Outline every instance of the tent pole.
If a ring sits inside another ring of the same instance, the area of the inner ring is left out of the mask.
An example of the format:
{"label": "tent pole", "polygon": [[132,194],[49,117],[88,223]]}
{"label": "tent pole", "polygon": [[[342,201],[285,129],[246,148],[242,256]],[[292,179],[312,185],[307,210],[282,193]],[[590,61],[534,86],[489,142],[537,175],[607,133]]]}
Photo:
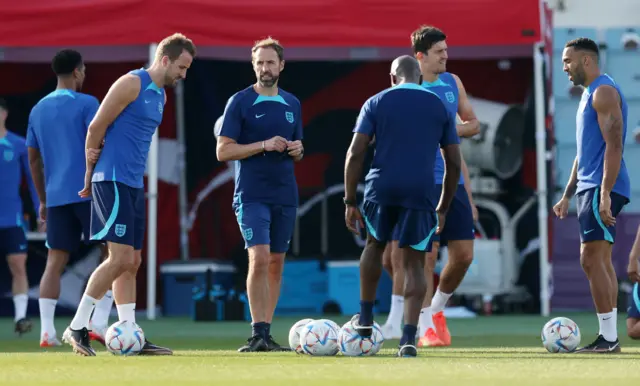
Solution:
{"label": "tent pole", "polygon": [[[159,145],[158,128],[156,128],[150,147],[147,166],[148,170],[148,215],[147,238],[147,318],[154,321],[156,317],[156,284],[157,262],[157,205],[158,183],[158,147]],[[156,42],[149,45],[149,67],[153,62],[157,46]]]}
{"label": "tent pole", "polygon": [[180,81],[175,89],[176,115],[176,122],[178,149],[178,162],[180,175],[179,186],[179,202],[180,234],[181,260],[189,260],[189,238],[188,209],[187,184],[186,163],[186,151],[184,99],[184,81]]}
{"label": "tent pole", "polygon": [[540,289],[540,295],[541,315],[547,317],[550,312],[550,280],[548,222],[547,177],[546,123],[545,108],[544,75],[544,58],[542,53],[543,43],[536,43],[533,48],[534,66],[535,121],[536,123],[536,146],[538,213],[540,249],[539,251]]}

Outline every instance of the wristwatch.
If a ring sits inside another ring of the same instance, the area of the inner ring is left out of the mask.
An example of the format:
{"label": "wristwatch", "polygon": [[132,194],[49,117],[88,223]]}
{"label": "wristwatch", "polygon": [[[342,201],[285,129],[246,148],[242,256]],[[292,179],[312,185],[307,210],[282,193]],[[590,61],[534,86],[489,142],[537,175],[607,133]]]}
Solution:
{"label": "wristwatch", "polygon": [[350,200],[345,197],[344,199],[343,197],[343,201],[346,206],[357,206],[357,204],[356,200]]}

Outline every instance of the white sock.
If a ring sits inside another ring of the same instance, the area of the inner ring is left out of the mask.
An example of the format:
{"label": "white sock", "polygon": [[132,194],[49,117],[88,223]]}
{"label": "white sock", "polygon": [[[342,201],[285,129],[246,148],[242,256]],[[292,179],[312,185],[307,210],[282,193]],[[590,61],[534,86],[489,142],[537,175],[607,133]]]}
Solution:
{"label": "white sock", "polygon": [[421,310],[419,321],[419,329],[421,337],[425,335],[427,330],[431,328],[435,330],[435,327],[433,323],[433,316],[431,307],[426,307]]}
{"label": "white sock", "polygon": [[136,304],[134,303],[130,303],[126,304],[116,305],[118,313],[119,319],[119,321],[130,321],[135,323],[135,308]]}
{"label": "white sock", "polygon": [[97,300],[85,294],[82,297],[75,315],[69,327],[73,330],[79,330],[83,328],[88,328],[89,321],[94,307]]}
{"label": "white sock", "polygon": [[112,308],[113,302],[112,290],[108,290],[101,300],[96,304],[91,321],[92,326],[106,327],[108,324],[108,320]]}
{"label": "white sock", "polygon": [[439,288],[438,288],[435,293],[432,300],[431,305],[431,310],[433,314],[436,314],[444,310],[446,304],[450,298],[451,298],[452,294],[448,294],[441,292]]}
{"label": "white sock", "polygon": [[[613,308],[613,315],[614,323],[616,327],[616,332],[617,330],[617,308]],[[599,330],[598,334],[601,335],[603,335],[602,324],[603,323],[599,323]]]}
{"label": "white sock", "polygon": [[612,342],[616,341],[618,337],[617,334],[617,327],[615,323],[615,319],[613,311],[611,312],[601,314],[597,314],[599,322],[600,327],[600,331],[602,331],[602,335],[607,342]]}
{"label": "white sock", "polygon": [[13,296],[14,308],[14,314],[15,318],[14,319],[16,322],[26,317],[28,302],[29,299],[28,294],[18,294]]}
{"label": "white sock", "polygon": [[45,333],[49,333],[49,338],[52,338],[56,336],[56,332],[54,324],[55,309],[57,303],[57,299],[53,299],[39,298],[39,306],[41,326],[41,338]]}
{"label": "white sock", "polygon": [[387,319],[386,324],[390,326],[395,329],[401,329],[402,320],[403,316],[404,308],[404,297],[401,295],[392,295],[391,305],[390,312]]}

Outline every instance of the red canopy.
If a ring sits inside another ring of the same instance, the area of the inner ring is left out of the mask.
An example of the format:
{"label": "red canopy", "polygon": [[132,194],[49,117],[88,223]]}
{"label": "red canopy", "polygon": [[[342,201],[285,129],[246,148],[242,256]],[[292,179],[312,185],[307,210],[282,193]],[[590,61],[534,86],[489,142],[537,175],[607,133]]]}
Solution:
{"label": "red canopy", "polygon": [[273,0],[269,2],[253,0],[37,0],[11,2],[3,0],[0,9],[0,47],[120,46],[147,45],[175,32],[181,32],[192,38],[199,47],[249,47],[256,39],[269,35],[279,38],[287,48],[323,49],[359,48],[355,55],[373,55],[367,48],[408,48],[410,32],[422,24],[433,24],[444,30],[451,47],[528,46],[540,40],[540,0],[454,0]]}

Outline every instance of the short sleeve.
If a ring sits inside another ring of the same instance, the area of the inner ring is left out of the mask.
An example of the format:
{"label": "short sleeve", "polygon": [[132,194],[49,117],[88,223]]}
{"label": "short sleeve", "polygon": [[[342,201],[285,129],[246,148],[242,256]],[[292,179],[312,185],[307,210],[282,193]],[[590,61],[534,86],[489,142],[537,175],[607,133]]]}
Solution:
{"label": "short sleeve", "polygon": [[459,144],[460,142],[459,138],[457,134],[456,123],[456,119],[455,115],[447,113],[447,118],[446,122],[443,127],[443,132],[442,136],[440,140],[440,146],[443,147],[455,144]]}
{"label": "short sleeve", "polygon": [[370,137],[373,137],[375,133],[375,122],[373,108],[373,104],[371,98],[363,104],[355,125],[353,132],[358,133],[364,134]]}
{"label": "short sleeve", "polygon": [[90,97],[88,100],[87,106],[85,108],[85,124],[87,129],[95,116],[99,107],[99,103],[96,97]]}
{"label": "short sleeve", "polygon": [[33,127],[31,113],[29,117],[28,124],[26,142],[26,146],[29,147],[40,150],[39,149],[39,144]]}
{"label": "short sleeve", "polygon": [[239,139],[242,127],[242,122],[241,107],[239,102],[241,98],[240,94],[236,94],[228,100],[222,118],[222,123],[219,136],[224,136],[233,139],[235,142]]}

